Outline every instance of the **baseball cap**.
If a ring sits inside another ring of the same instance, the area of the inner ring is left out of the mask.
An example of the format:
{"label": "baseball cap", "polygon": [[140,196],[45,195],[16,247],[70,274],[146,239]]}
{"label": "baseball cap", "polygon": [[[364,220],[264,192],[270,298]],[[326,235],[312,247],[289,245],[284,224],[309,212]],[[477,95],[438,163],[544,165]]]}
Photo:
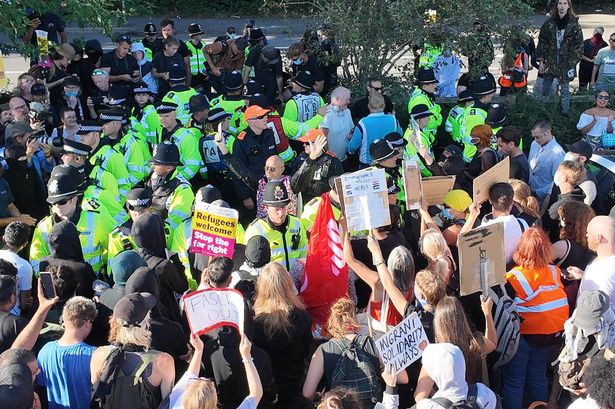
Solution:
{"label": "baseball cap", "polygon": [[463,153],[462,149],[458,146],[453,144],[449,144],[444,148],[444,152],[445,152],[451,155],[457,156],[461,156],[464,154]]}
{"label": "baseball cap", "polygon": [[317,128],[315,129],[311,129],[306,132],[304,136],[300,137],[298,140],[302,142],[312,142],[316,140],[320,135],[325,136],[323,131],[321,129]]}
{"label": "baseball cap", "polygon": [[157,30],[155,25],[152,23],[147,23],[144,27],[144,34],[154,35],[157,34]]}
{"label": "baseball cap", "polygon": [[132,44],[132,40],[130,36],[127,34],[121,34],[116,37],[116,41],[117,43],[121,42],[125,42],[129,44]]}
{"label": "baseball cap", "polygon": [[278,63],[280,60],[280,52],[274,47],[270,45],[266,45],[268,46],[263,47],[261,51],[261,53],[270,65]]}
{"label": "baseball cap", "polygon": [[32,372],[26,363],[12,363],[0,369],[0,402],[8,403],[11,409],[31,409],[34,398],[34,393],[32,381]]}
{"label": "baseball cap", "polygon": [[246,110],[244,113],[244,121],[257,118],[265,115],[269,113],[271,111],[267,109],[265,109],[257,105],[250,105]]}
{"label": "baseball cap", "polygon": [[64,43],[55,47],[55,51],[60,55],[71,60],[75,57],[75,51],[73,47],[69,44],[68,43]]}
{"label": "baseball cap", "polygon": [[576,153],[580,155],[584,156],[588,159],[592,157],[593,151],[591,145],[587,142],[583,140],[579,140],[573,144],[566,145],[566,149],[567,148],[569,152]]}
{"label": "baseball cap", "polygon": [[132,293],[124,296],[115,306],[113,310],[113,317],[125,321],[124,327],[139,327],[149,312],[156,305],[156,299],[151,293]]}
{"label": "baseball cap", "polygon": [[468,193],[463,190],[459,189],[455,189],[447,193],[444,198],[443,201],[445,205],[457,211],[462,212],[466,212],[470,206],[472,202],[472,200],[468,194]]}
{"label": "baseball cap", "polygon": [[36,83],[32,85],[31,90],[31,94],[34,96],[45,96],[47,93],[47,89],[45,85],[40,83]]}

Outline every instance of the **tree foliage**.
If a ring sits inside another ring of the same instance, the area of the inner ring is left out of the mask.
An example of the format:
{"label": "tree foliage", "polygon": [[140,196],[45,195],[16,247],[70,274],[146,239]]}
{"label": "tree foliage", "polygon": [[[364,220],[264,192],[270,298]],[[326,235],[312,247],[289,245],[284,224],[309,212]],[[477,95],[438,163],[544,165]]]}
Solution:
{"label": "tree foliage", "polygon": [[[463,54],[475,49],[480,39],[474,32],[474,21],[479,18],[484,25],[486,33],[499,43],[510,44],[530,27],[532,8],[523,0],[467,0],[461,1],[437,0],[265,0],[265,8],[277,7],[296,13],[304,13],[306,17],[321,23],[326,22],[332,27],[342,51],[343,83],[353,88],[372,76],[383,76],[403,87],[411,83],[414,73],[413,48],[421,48],[425,42],[441,45],[458,53]],[[426,12],[431,9],[437,12],[436,22],[426,22]]]}

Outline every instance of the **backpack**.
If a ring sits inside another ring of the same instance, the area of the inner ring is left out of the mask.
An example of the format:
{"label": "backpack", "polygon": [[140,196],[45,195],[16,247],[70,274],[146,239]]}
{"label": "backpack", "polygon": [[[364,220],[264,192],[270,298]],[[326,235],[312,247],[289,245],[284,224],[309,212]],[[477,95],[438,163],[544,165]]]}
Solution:
{"label": "backpack", "polygon": [[477,399],[478,389],[476,384],[468,384],[468,394],[465,400],[459,401],[454,403],[447,398],[441,397],[431,398],[430,400],[447,409],[481,409],[481,406],[477,403]]}
{"label": "backpack", "polygon": [[503,284],[500,283],[501,295],[496,294],[492,289],[489,289],[489,297],[493,299],[495,306],[495,310],[493,317],[498,340],[497,349],[493,353],[499,355],[493,366],[494,369],[498,368],[509,362],[517,352],[520,339],[520,326],[521,320],[516,310],[516,307],[513,301],[507,294]]}
{"label": "backpack", "polygon": [[112,379],[107,381],[110,388],[109,394],[100,393],[100,387],[96,392],[89,408],[106,409],[124,408],[141,409],[156,409],[160,403],[151,389],[144,381],[144,372],[153,361],[158,352],[151,350],[140,355],[142,362],[131,373],[127,374],[119,367],[111,371],[103,371],[112,375]]}
{"label": "backpack", "polygon": [[381,391],[377,368],[373,368],[372,358],[366,351],[366,344],[373,340],[367,336],[357,335],[350,343],[350,345],[346,345],[343,340],[333,339],[331,340],[341,351],[331,378],[331,389],[338,387],[345,387],[353,390],[357,393],[359,400],[369,400],[373,402],[377,402]]}

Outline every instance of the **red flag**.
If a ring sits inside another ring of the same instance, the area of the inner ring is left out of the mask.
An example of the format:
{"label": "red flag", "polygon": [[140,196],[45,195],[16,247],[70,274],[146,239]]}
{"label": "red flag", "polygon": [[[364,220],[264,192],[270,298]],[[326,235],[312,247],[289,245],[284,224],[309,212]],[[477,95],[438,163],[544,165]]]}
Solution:
{"label": "red flag", "polygon": [[334,215],[329,194],[324,193],[312,229],[308,246],[305,271],[301,284],[300,294],[309,312],[317,327],[321,327],[325,325],[329,315],[331,305],[338,299],[347,295],[348,287],[348,270],[343,258],[343,246],[339,231],[338,223]]}

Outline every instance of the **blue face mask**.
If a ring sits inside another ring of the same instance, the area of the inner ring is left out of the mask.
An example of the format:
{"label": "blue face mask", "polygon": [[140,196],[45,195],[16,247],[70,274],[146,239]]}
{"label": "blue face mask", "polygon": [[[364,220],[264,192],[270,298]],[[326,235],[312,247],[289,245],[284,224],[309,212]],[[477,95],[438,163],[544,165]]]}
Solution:
{"label": "blue face mask", "polygon": [[299,59],[292,60],[292,63],[295,65],[300,65],[304,62],[303,61],[301,58],[297,58]]}
{"label": "blue face mask", "polygon": [[453,216],[448,208],[444,208],[440,213],[441,217],[448,220],[453,220]]}
{"label": "blue face mask", "polygon": [[231,39],[235,39],[237,38],[237,34],[233,33],[231,34],[229,34],[229,38]]}
{"label": "blue face mask", "polygon": [[78,91],[65,91],[65,93],[64,93],[66,97],[77,97],[78,95]]}

